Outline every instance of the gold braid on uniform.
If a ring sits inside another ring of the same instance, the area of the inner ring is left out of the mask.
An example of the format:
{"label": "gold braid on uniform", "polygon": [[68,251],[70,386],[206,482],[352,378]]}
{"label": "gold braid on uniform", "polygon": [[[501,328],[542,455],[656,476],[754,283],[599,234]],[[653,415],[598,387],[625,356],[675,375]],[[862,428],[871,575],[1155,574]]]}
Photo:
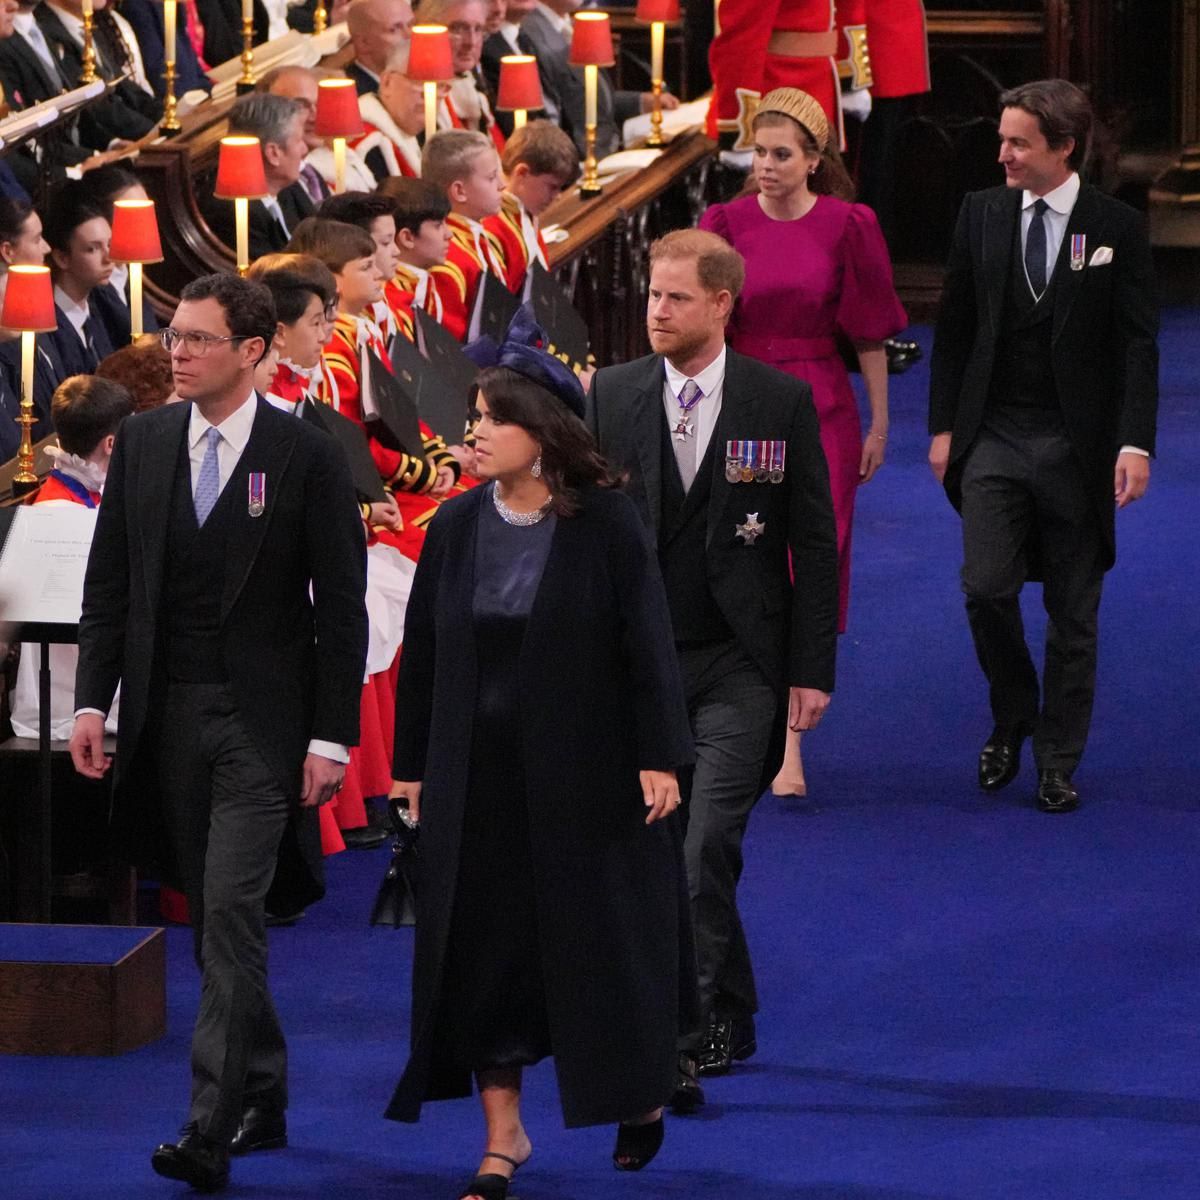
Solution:
{"label": "gold braid on uniform", "polygon": [[437,467],[423,457],[402,454],[398,468],[385,482],[391,490],[423,494],[429,492],[437,484]]}
{"label": "gold braid on uniform", "polygon": [[459,480],[461,473],[461,467],[457,460],[451,453],[440,435],[433,434],[424,438],[424,446],[426,458],[435,467],[435,471],[444,467],[450,469],[453,473],[455,483]]}

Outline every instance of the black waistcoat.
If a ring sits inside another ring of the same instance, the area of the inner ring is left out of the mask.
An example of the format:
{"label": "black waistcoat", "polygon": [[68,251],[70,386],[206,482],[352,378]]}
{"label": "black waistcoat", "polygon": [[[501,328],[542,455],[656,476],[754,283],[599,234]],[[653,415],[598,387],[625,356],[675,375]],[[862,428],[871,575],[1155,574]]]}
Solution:
{"label": "black waistcoat", "polygon": [[1053,311],[1057,282],[1061,275],[1063,254],[1061,249],[1044,293],[1036,302],[1025,274],[1021,240],[1021,223],[1018,219],[998,339],[989,397],[990,404],[1000,408],[1059,411],[1059,403],[1053,374],[1052,353]]}
{"label": "black waistcoat", "polygon": [[165,636],[164,659],[169,678],[194,682],[220,682],[226,679],[220,639],[221,606],[224,589],[228,538],[234,515],[239,482],[245,496],[244,473],[238,464],[202,528],[196,524],[186,433],[177,462],[168,526],[162,596],[163,610],[161,624]]}
{"label": "black waistcoat", "polygon": [[691,488],[685,494],[672,443],[672,435],[664,412],[659,420],[662,487],[662,503],[659,543],[659,554],[675,639],[679,643],[703,643],[728,639],[733,635],[712,594],[707,575],[707,512],[711,489],[714,458],[720,435],[719,421],[699,466]]}

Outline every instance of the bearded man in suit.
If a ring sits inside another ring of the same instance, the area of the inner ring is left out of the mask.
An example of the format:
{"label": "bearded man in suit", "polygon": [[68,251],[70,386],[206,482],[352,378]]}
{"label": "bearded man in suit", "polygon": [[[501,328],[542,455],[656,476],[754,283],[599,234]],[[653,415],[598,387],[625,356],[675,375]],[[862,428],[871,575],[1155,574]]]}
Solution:
{"label": "bearded man in suit", "polygon": [[286,1145],[286,1045],[268,989],[265,912],[292,913],[323,895],[316,809],[339,789],[350,745],[356,744],[366,644],[365,545],[347,462],[331,436],[272,407],[254,388],[254,371],[277,332],[274,303],[264,286],[230,275],[212,275],[186,285],[171,325],[159,335],[171,352],[175,389],[182,402],[132,417],[122,425],[112,457],[86,575],[76,681],[76,722],[69,746],[77,771],[94,779],[107,773],[102,724],[119,679],[122,697],[112,820],[132,859],[186,892],[203,983],[193,1040],[191,1105],[179,1142],[161,1144],[151,1158],[156,1172],[210,1192],[226,1185],[230,1154]]}
{"label": "bearded man in suit", "polygon": [[[953,240],[932,358],[929,422],[931,467],[963,519],[962,585],[977,655],[988,682],[994,728],[978,759],[978,781],[984,791],[997,792],[1017,776],[1023,742],[1031,735],[1038,774],[1036,805],[1046,813],[1070,812],[1080,803],[1073,777],[1086,743],[1094,697],[1098,614],[1103,577],[1115,560],[1115,510],[1141,498],[1148,486],[1157,415],[1158,321],[1150,247],[1143,217],[1080,179],[1088,158],[1093,116],[1086,95],[1063,79],[1024,84],[1001,95],[1000,157],[1006,186],[970,194],[963,203]],[[1041,689],[1022,626],[1018,595],[1026,578],[1040,570],[1049,620]]]}

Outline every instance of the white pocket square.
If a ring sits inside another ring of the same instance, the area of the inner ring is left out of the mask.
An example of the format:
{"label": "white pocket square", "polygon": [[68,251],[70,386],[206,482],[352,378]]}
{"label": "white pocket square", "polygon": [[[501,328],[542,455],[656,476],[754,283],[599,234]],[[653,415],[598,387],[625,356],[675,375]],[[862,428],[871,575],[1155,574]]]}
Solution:
{"label": "white pocket square", "polygon": [[1091,268],[1111,264],[1113,260],[1113,248],[1106,246],[1101,246],[1095,250],[1088,264]]}

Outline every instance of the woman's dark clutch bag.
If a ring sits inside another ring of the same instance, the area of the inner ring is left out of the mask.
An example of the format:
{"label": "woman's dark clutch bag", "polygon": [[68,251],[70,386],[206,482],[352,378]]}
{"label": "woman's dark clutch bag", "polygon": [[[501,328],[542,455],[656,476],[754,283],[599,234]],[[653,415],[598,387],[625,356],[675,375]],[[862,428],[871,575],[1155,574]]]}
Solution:
{"label": "woman's dark clutch bag", "polygon": [[420,861],[418,849],[419,829],[417,822],[413,821],[404,802],[398,798],[389,801],[388,810],[395,837],[392,846],[392,856],[386,873],[377,893],[370,920],[372,925],[387,925],[395,928],[414,925],[416,918],[414,902]]}

